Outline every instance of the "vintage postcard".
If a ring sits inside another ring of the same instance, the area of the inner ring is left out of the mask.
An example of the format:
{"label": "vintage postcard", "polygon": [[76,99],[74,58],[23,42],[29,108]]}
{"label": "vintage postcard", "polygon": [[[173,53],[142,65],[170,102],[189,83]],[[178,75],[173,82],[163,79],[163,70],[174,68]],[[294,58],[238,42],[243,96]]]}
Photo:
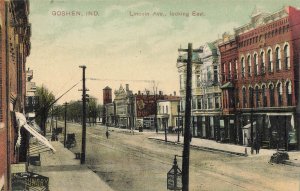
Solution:
{"label": "vintage postcard", "polygon": [[44,191],[151,191],[177,190],[188,191],[300,191],[300,4],[300,0],[99,0],[0,0],[0,190],[7,191],[39,190]]}

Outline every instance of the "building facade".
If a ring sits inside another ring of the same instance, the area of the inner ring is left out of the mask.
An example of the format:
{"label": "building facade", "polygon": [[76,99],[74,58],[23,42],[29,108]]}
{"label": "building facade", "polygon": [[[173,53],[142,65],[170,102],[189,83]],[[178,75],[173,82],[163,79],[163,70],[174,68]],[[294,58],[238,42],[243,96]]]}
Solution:
{"label": "building facade", "polygon": [[[299,130],[296,118],[296,107],[298,102],[299,78],[299,57],[300,11],[292,7],[286,7],[270,15],[258,10],[254,11],[248,24],[235,29],[235,38],[220,44],[221,55],[222,59],[222,91],[224,111],[234,114],[235,118],[228,119],[229,123],[235,124],[236,129],[232,133],[230,138],[235,139],[239,144],[250,145],[255,141],[267,148],[296,149],[299,145]],[[232,45],[232,52],[228,49]],[[229,124],[228,128],[233,129]],[[232,54],[229,60],[229,54]]]}
{"label": "building facade", "polygon": [[114,102],[115,106],[115,122],[116,126],[123,128],[128,128],[133,127],[134,116],[134,112],[133,110],[134,106],[133,105],[133,94],[131,90],[129,90],[129,84],[126,84],[126,88],[124,89],[122,85],[120,85],[120,88],[114,92],[115,96]]}
{"label": "building facade", "polygon": [[[219,129],[220,124],[219,124],[221,113],[221,93],[219,76],[219,60],[218,41],[214,41],[216,42],[207,43],[200,48],[204,51],[201,53],[193,53],[192,64],[192,132],[193,136],[198,137],[209,139],[217,139],[217,132]],[[178,58],[177,65],[180,81],[181,110],[183,116],[185,108],[185,96],[186,64],[182,63],[181,60],[183,58]],[[179,57],[186,58],[186,54]],[[195,63],[200,61],[202,63]]]}
{"label": "building facade", "polygon": [[180,106],[180,98],[178,97],[176,98],[162,100],[158,100],[157,103],[157,121],[158,129],[160,130],[164,130],[165,128],[169,131],[172,131],[176,129],[174,128],[178,128],[178,126],[180,110],[178,110]]}
{"label": "building facade", "polygon": [[31,27],[28,21],[29,7],[29,2],[26,0],[16,0],[8,1],[0,0],[0,50],[1,54],[0,63],[0,112],[0,189],[5,190],[12,190],[11,185],[11,179],[10,170],[11,164],[23,161],[19,154],[20,150],[20,145],[17,140],[20,135],[20,130],[16,123],[14,112],[18,111],[23,113],[25,105],[26,70],[25,68],[26,58],[30,53],[30,43]]}

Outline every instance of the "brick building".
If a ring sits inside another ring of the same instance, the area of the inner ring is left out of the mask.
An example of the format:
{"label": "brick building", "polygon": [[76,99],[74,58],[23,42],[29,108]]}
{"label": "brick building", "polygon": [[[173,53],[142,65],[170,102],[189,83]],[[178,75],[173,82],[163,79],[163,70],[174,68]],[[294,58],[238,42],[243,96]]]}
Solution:
{"label": "brick building", "polygon": [[300,11],[292,7],[286,7],[278,11],[270,14],[264,13],[256,9],[251,16],[251,21],[247,24],[235,29],[235,36],[223,35],[223,41],[219,46],[221,54],[222,94],[223,112],[229,116],[224,116],[224,125],[228,132],[227,134],[230,141],[242,144],[251,144],[255,141],[267,148],[274,148],[295,149],[299,144],[297,137],[298,129],[296,123],[296,110],[298,94],[299,70],[299,61]]}
{"label": "brick building", "polygon": [[9,1],[0,0],[0,46],[1,44],[0,51],[0,73],[1,71],[0,80],[0,189],[7,190],[11,190],[11,183],[10,168],[11,164],[20,162],[19,152],[20,146],[18,143],[20,133],[20,129],[17,127],[14,112],[16,111],[23,112],[24,110],[26,73],[25,66],[26,58],[30,52],[30,43],[31,27],[28,21],[29,8],[29,4],[27,0]]}

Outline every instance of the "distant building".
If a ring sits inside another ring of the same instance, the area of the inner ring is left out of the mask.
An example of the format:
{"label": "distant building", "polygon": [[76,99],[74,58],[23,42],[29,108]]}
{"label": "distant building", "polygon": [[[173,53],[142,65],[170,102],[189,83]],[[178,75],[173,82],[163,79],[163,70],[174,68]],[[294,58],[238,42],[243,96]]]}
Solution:
{"label": "distant building", "polygon": [[129,84],[126,84],[126,88],[124,89],[122,85],[120,85],[120,88],[114,92],[115,96],[114,102],[115,106],[115,114],[116,126],[123,128],[128,128],[132,126],[134,126],[133,123],[134,114],[133,107],[133,94],[131,90],[129,90]]}
{"label": "distant building", "polygon": [[167,130],[174,130],[178,127],[179,119],[178,117],[179,115],[178,107],[180,106],[180,97],[174,97],[174,96],[168,99],[160,100],[157,101],[157,121],[158,129],[160,130],[164,130],[164,128],[167,128]]}
{"label": "distant building", "polygon": [[102,123],[105,124],[106,124],[106,119],[108,118],[107,113],[106,106],[107,104],[111,104],[112,102],[112,89],[110,87],[106,86],[103,90],[103,107],[104,105],[103,109],[101,119],[102,117]]}

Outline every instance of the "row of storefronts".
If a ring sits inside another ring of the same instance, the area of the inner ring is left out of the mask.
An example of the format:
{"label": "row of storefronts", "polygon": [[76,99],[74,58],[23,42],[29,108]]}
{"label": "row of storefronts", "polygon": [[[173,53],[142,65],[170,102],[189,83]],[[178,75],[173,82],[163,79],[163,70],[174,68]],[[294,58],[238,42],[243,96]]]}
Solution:
{"label": "row of storefronts", "polygon": [[142,129],[158,130],[174,128],[176,124],[176,119],[175,115],[178,116],[177,107],[179,104],[179,97],[174,95],[164,95],[161,91],[157,94],[150,93],[150,91],[146,91],[144,94],[139,91],[137,94],[133,94],[131,90],[129,90],[129,86],[127,83],[125,88],[121,85],[119,89],[114,91],[115,97],[113,101],[111,98],[112,96],[112,92],[111,88],[107,87],[103,89],[103,101],[105,106],[105,110],[103,118],[105,118],[105,124],[108,126],[114,126],[122,128],[133,129],[137,129],[144,130]]}
{"label": "row of storefronts", "polygon": [[[290,150],[299,148],[299,126],[297,121],[299,89],[299,61],[300,41],[298,37],[300,33],[300,10],[289,6],[270,14],[257,9],[253,11],[250,22],[234,29],[234,34],[224,33],[222,38],[201,46],[203,53],[194,53],[192,61],[192,125],[192,132],[193,136],[229,143],[244,145],[260,144],[264,148],[274,148]],[[184,115],[185,95],[185,64],[180,61],[187,55],[179,55],[177,66],[180,80],[181,114]]]}

